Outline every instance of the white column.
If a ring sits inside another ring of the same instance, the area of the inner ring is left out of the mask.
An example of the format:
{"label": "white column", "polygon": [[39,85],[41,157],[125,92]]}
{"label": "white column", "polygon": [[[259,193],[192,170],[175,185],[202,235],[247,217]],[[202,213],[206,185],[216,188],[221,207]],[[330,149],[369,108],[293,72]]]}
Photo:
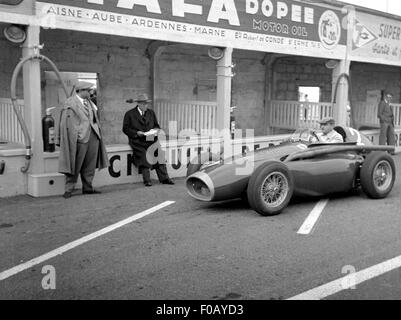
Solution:
{"label": "white column", "polygon": [[[25,63],[23,67],[23,80],[25,112],[25,120],[31,137],[32,149],[32,157],[29,172],[31,174],[44,173],[43,143],[42,138],[42,127],[41,120],[42,116],[41,105],[41,85],[40,62],[38,59],[33,59]],[[22,52],[23,58],[34,55],[35,52],[38,52],[40,30],[40,26],[27,26],[27,38],[24,43]]]}
{"label": "white column", "polygon": [[[350,84],[347,77],[340,75],[345,75],[349,76],[351,63],[350,54],[352,50],[353,40],[353,32],[355,23],[355,11],[354,7],[350,6],[346,6],[347,12],[346,28],[347,36],[347,40],[346,53],[344,59],[339,61],[336,66],[333,70],[332,79],[332,90],[333,98],[335,98],[336,103],[333,107],[333,115],[335,119],[337,124],[342,125],[347,125],[348,115],[347,106],[352,98],[348,94]],[[336,97],[334,97],[336,87],[338,78],[341,77],[341,79],[338,84]],[[350,123],[352,126],[352,119],[350,119]]]}
{"label": "white column", "polygon": [[341,77],[340,81],[339,81],[337,89],[337,93],[335,99],[336,102],[333,107],[333,116],[336,121],[336,124],[341,125],[347,125],[347,119],[348,115],[347,111],[347,107],[350,97],[348,97],[348,88],[349,84],[347,78],[344,76],[340,76],[345,74],[349,76],[350,64],[349,60],[340,60],[336,66],[333,70],[332,79],[332,93],[334,96],[337,83],[337,80]]}
{"label": "white column", "polygon": [[230,130],[230,118],[231,96],[232,65],[232,58],[233,48],[224,48],[224,55],[217,63],[217,91],[216,95],[217,107],[217,128],[224,139],[231,139]]}
{"label": "white column", "polygon": [[152,73],[153,77],[153,81],[152,85],[153,85],[152,91],[153,103],[155,103],[159,97],[160,91],[160,61],[159,61],[162,54],[166,47],[164,46],[159,46],[152,55],[151,62]]}

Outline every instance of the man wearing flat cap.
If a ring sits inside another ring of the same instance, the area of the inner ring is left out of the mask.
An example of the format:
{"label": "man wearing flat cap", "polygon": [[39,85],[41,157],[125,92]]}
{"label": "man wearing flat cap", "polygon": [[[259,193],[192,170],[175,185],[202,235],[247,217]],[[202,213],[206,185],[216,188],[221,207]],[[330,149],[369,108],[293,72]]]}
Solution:
{"label": "man wearing flat cap", "polygon": [[[131,103],[136,102],[137,106],[125,113],[122,131],[128,136],[129,144],[133,150],[134,164],[138,169],[139,174],[142,174],[144,184],[148,187],[153,185],[150,178],[150,170],[155,168],[159,181],[163,184],[175,184],[169,177],[165,163],[160,163],[159,161],[155,161],[155,163],[149,163],[149,158],[156,156],[149,154],[147,158],[148,148],[155,144],[156,144],[157,152],[161,152],[161,148],[157,138],[157,134],[160,128],[155,112],[151,109],[148,109],[148,105],[151,101],[146,94],[140,94],[135,100],[130,99],[125,102]],[[153,150],[156,148],[152,148],[149,150]],[[158,160],[160,155],[157,156]]]}
{"label": "man wearing flat cap", "polygon": [[377,115],[380,121],[380,128],[379,145],[386,145],[386,143],[391,146],[395,145],[394,119],[393,107],[390,105],[392,98],[392,94],[387,91],[384,95],[383,100],[381,100],[378,106],[378,111]]}
{"label": "man wearing flat cap", "polygon": [[322,132],[317,133],[317,137],[319,138],[319,142],[324,143],[340,143],[344,142],[342,135],[338,133],[338,132],[334,130],[335,122],[334,118],[330,117],[326,117],[319,122]]}
{"label": "man wearing flat cap", "polygon": [[75,93],[66,100],[59,113],[56,123],[56,144],[60,146],[59,165],[59,172],[65,174],[66,177],[64,198],[70,198],[80,175],[82,183],[82,194],[94,194],[101,193],[93,188],[92,183],[95,173],[96,168],[101,169],[108,167],[109,163],[105,147],[102,140],[101,130],[96,105],[90,101],[90,91],[93,86],[92,82],[80,81],[75,86]]}

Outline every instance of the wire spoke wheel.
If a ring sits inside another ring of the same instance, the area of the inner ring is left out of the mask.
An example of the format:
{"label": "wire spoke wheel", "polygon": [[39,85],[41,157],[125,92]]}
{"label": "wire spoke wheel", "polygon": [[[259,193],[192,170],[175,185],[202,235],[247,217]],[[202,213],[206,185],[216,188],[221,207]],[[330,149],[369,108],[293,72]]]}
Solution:
{"label": "wire spoke wheel", "polygon": [[249,181],[247,189],[247,195],[249,204],[255,211],[264,216],[269,216],[279,214],[288,204],[292,196],[294,188],[293,178],[287,166],[281,162],[275,161],[268,161],[257,168],[252,175]]}
{"label": "wire spoke wheel", "polygon": [[393,187],[395,179],[395,175],[396,171],[394,161],[391,156],[384,152],[380,152],[372,152],[366,156],[366,158],[362,166],[360,174],[360,179],[362,188],[368,197],[376,199],[386,197],[391,191]]}
{"label": "wire spoke wheel", "polygon": [[378,190],[384,191],[389,188],[390,185],[392,180],[392,176],[393,174],[392,169],[390,165],[387,161],[383,160],[383,161],[378,162],[373,171],[373,182]]}
{"label": "wire spoke wheel", "polygon": [[289,186],[288,180],[285,175],[280,172],[273,172],[268,175],[265,179],[262,184],[261,191],[261,197],[268,207],[276,207],[282,204],[282,203],[286,198],[288,192]]}

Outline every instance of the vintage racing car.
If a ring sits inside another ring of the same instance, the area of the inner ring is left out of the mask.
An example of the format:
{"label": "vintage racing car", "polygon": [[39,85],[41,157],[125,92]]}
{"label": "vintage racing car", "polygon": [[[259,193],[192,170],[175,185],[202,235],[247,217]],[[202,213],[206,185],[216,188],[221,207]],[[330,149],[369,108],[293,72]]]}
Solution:
{"label": "vintage racing car", "polygon": [[253,209],[262,215],[274,215],[280,213],[288,204],[293,195],[304,196],[322,196],[332,193],[347,192],[360,186],[369,198],[384,198],[391,192],[395,179],[395,166],[394,161],[389,152],[394,152],[394,147],[374,145],[368,138],[355,129],[342,126],[338,126],[334,129],[344,137],[344,143],[326,144],[313,142],[319,137],[310,129],[299,129],[287,140],[276,146],[253,151],[235,158],[225,159],[221,156],[208,153],[200,154],[190,162],[187,171],[186,186],[189,194],[196,199],[203,201],[220,201],[239,198],[245,198]]}

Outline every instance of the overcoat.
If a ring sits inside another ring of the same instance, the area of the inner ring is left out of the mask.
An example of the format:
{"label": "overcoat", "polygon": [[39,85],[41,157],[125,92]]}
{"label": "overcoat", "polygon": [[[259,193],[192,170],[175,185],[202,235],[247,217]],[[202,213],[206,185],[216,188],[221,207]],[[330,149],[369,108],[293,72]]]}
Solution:
{"label": "overcoat", "polygon": [[394,124],[394,114],[392,106],[387,102],[383,100],[379,103],[378,107],[378,111],[377,115],[380,121],[380,123],[386,123],[395,125]]}
{"label": "overcoat", "polygon": [[123,122],[123,132],[127,135],[129,140],[129,144],[133,151],[134,160],[133,158],[134,165],[140,169],[141,167],[154,168],[158,163],[154,164],[150,164],[147,160],[146,153],[149,147],[156,143],[156,150],[160,150],[158,141],[157,136],[145,137],[147,136],[138,136],[137,132],[139,131],[146,132],[152,129],[160,129],[160,128],[155,112],[151,109],[147,109],[143,116],[140,113],[137,106],[130,110],[125,114]]}
{"label": "overcoat", "polygon": [[[63,105],[59,109],[56,115],[55,126],[55,142],[57,146],[60,146],[59,161],[59,172],[65,174],[75,174],[75,164],[78,140],[80,139],[79,135],[82,130],[82,124],[88,121],[85,115],[80,108],[81,102],[77,96],[73,95],[65,101]],[[102,140],[100,124],[98,117],[97,112],[94,112],[95,121],[99,127],[99,149],[96,168],[101,169],[108,167],[109,165],[106,149]],[[96,109],[91,101],[89,101],[93,109]]]}

